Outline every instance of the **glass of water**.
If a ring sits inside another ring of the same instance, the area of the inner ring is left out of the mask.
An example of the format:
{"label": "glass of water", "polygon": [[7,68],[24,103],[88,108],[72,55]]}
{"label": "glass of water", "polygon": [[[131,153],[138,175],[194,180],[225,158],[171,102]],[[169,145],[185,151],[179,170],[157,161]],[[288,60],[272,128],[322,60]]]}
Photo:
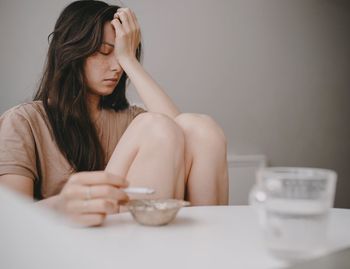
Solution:
{"label": "glass of water", "polygon": [[322,255],[327,249],[327,230],[329,209],[333,206],[337,176],[335,172],[330,170],[311,168],[270,167],[261,169],[257,173],[257,181],[250,193],[250,203],[258,208],[259,220],[263,231],[264,239],[267,248],[272,255],[276,257],[290,262],[294,262]]}

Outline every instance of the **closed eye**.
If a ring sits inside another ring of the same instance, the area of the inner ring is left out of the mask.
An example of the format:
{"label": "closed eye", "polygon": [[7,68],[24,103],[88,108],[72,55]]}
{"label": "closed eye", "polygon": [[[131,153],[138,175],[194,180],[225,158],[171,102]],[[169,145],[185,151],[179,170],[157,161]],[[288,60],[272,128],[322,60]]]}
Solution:
{"label": "closed eye", "polygon": [[114,48],[114,46],[110,44],[106,43],[103,42],[99,50],[97,51],[100,53],[104,55],[108,55],[113,52]]}

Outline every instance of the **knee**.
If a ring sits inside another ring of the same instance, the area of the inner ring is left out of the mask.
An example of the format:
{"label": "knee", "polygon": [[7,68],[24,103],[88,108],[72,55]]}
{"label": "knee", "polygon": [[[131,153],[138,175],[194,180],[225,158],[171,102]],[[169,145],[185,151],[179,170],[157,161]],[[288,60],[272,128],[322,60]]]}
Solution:
{"label": "knee", "polygon": [[205,143],[213,147],[222,149],[222,148],[226,149],[227,145],[227,140],[223,130],[210,116],[202,114],[183,113],[179,115],[175,120],[184,132],[185,138],[190,143],[196,143],[200,142],[201,144]]}
{"label": "knee", "polygon": [[156,113],[148,112],[140,114],[135,120],[135,123],[138,124],[140,133],[139,133],[147,142],[152,144],[155,143],[160,147],[160,146],[168,148],[182,149],[184,146],[184,135],[182,129],[170,118],[162,114]]}

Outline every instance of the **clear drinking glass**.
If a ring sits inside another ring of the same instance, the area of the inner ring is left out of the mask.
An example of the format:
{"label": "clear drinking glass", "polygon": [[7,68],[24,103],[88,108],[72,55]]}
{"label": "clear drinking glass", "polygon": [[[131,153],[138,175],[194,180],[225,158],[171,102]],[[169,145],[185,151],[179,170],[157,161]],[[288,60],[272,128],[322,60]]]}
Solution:
{"label": "clear drinking glass", "polygon": [[318,256],[325,252],[327,247],[327,230],[329,209],[333,206],[337,176],[335,172],[330,170],[311,168],[272,167],[268,168],[263,168],[257,172],[257,181],[250,193],[250,203],[258,208],[259,218],[263,233],[265,243],[270,253],[275,257],[292,262],[306,259]]}

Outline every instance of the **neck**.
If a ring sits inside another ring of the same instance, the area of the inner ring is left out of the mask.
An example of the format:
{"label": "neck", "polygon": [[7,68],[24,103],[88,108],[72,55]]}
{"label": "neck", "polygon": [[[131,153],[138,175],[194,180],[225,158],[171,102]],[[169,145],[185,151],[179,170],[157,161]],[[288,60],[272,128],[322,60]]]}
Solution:
{"label": "neck", "polygon": [[93,122],[99,117],[101,110],[100,112],[99,105],[101,96],[93,94],[88,94],[87,97],[87,105],[91,119]]}

